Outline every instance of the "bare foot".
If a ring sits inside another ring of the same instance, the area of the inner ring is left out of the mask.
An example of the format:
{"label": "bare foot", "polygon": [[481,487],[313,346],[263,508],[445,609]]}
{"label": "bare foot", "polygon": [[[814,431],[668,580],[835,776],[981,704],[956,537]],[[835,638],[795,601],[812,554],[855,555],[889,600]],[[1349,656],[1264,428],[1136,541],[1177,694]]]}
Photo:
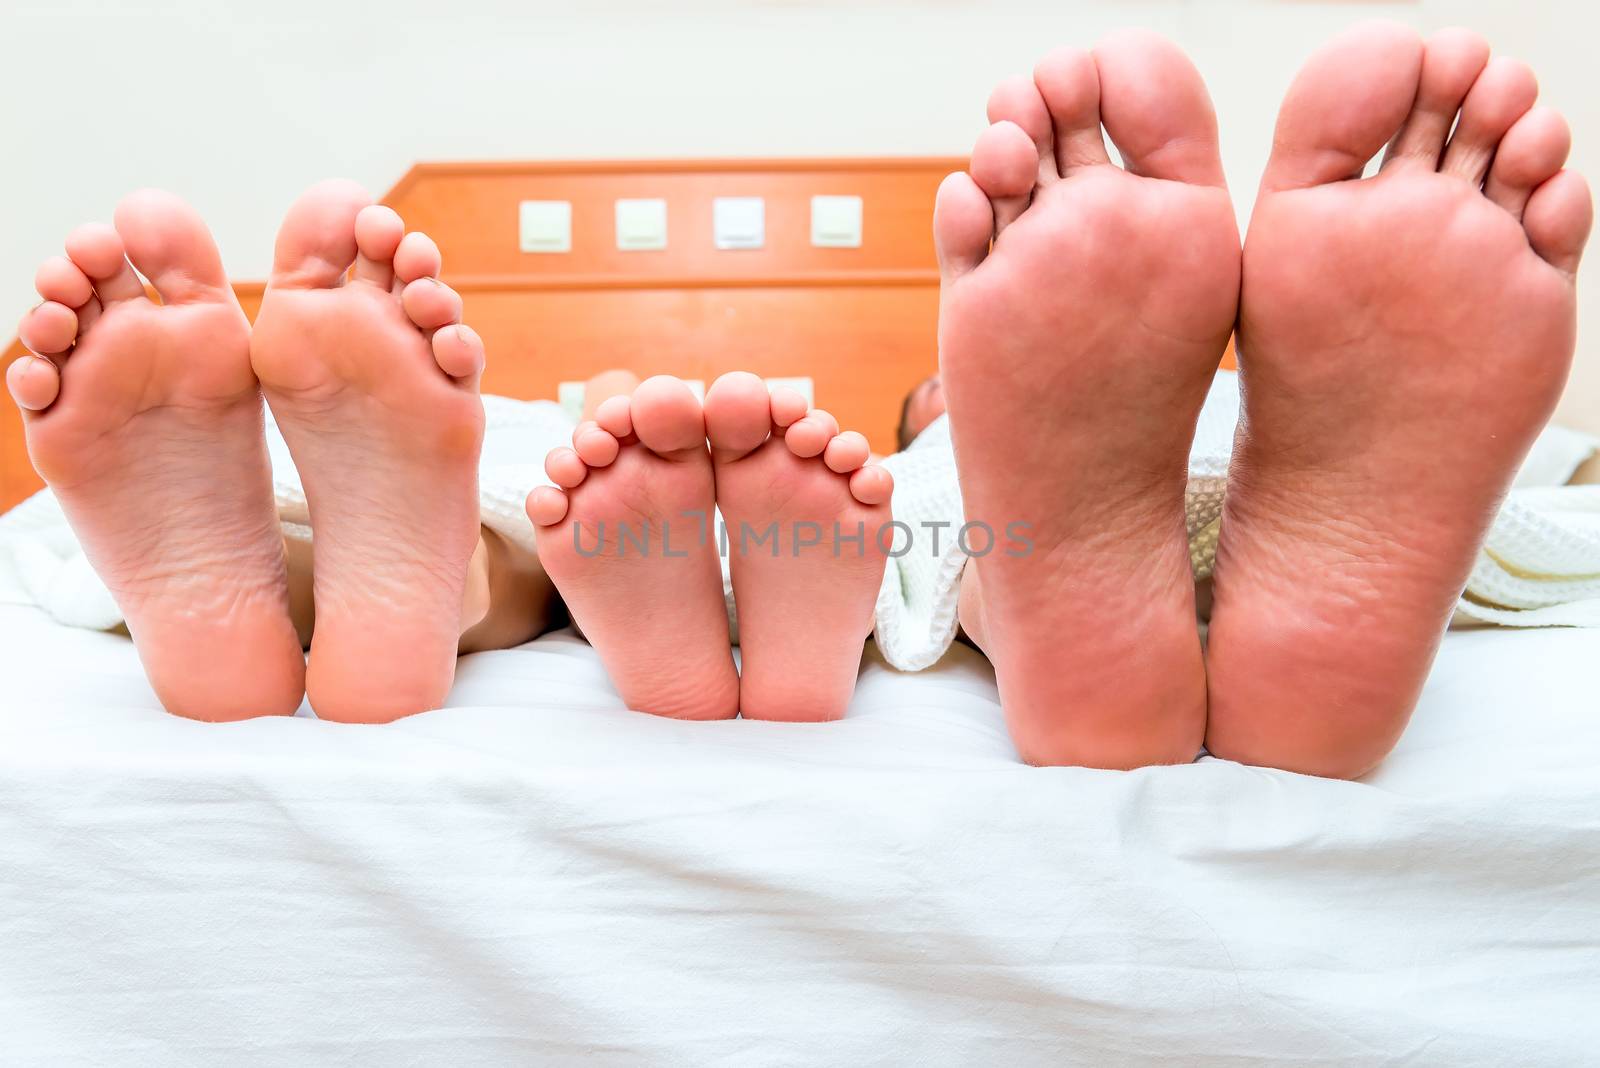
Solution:
{"label": "bare foot", "polygon": [[738,713],[739,688],[732,655],[716,540],[713,533],[714,484],[701,403],[683,382],[665,375],[643,381],[630,397],[616,396],[598,406],[595,421],[579,424],[571,447],[551,451],[545,469],[558,488],[538,487],[528,497],[528,514],[537,528],[539,558],[583,634],[598,651],[616,688],[631,709],[683,719],[727,719]]}
{"label": "bare foot", "polygon": [[881,467],[867,467],[868,441],[856,432],[841,433],[831,414],[808,410],[804,398],[789,389],[769,393],[761,378],[737,371],[720,377],[706,394],[705,417],[715,470],[717,502],[726,524],[741,647],[740,707],[744,718],[798,721],[832,720],[843,716],[854,689],[888,550],[879,537],[890,520],[891,475]]}
{"label": "bare foot", "polygon": [[[940,328],[941,371],[967,518],[1000,532],[1025,522],[1032,552],[996,549],[970,562],[963,583],[962,625],[993,662],[1013,739],[1025,761],[1118,768],[1189,761],[1197,754],[1205,723],[1205,685],[1183,519],[1187,453],[1202,402],[1233,325],[1238,287],[1238,235],[1219,160],[1215,117],[1200,76],[1175,46],[1148,33],[1115,34],[1090,53],[1055,51],[1026,79],[1003,83],[989,100],[992,125],[975,145],[970,174],[952,175],[940,189],[934,221],[942,273]],[[1124,157],[1123,168],[1110,164],[1101,125]]]}
{"label": "bare foot", "polygon": [[[36,279],[44,302],[23,320],[19,334],[30,350],[50,357],[19,359],[7,372],[11,393],[25,412],[27,445],[35,466],[55,493],[92,564],[122,610],[150,681],[168,711],[195,719],[234,720],[262,714],[293,714],[303,695],[304,661],[288,612],[283,546],[274,506],[259,389],[249,361],[249,325],[232,292],[210,234],[193,209],[170,194],[146,190],[126,197],[117,208],[114,227],[84,226],[68,237],[68,257],[46,261]],[[128,258],[157,290],[161,304],[150,301]]]}
{"label": "bare foot", "polygon": [[384,722],[440,706],[452,683],[460,635],[473,620],[462,618],[468,561],[479,542],[477,464],[484,426],[478,383],[483,364],[482,343],[471,329],[460,325],[461,299],[436,279],[441,257],[423,234],[404,235],[401,219],[350,182],[326,182],[312,188],[291,207],[278,236],[274,267],[250,344],[252,362],[304,482],[312,522],[316,621],[307,680],[308,697],[319,717],[351,722]]}
{"label": "bare foot", "polygon": [[[1559,398],[1574,346],[1574,275],[1592,216],[1583,178],[1562,170],[1570,138],[1559,114],[1531,107],[1537,90],[1531,72],[1511,60],[1489,60],[1486,42],[1465,31],[1443,31],[1425,44],[1401,26],[1368,25],[1347,33],[1313,56],[1288,93],[1245,246],[1240,345],[1245,417],[1237,440],[1219,545],[1209,648],[1211,698],[1207,747],[1218,756],[1321,775],[1357,777],[1383,759],[1405,726],[1477,549],[1519,463]],[[1354,180],[1386,142],[1389,155],[1376,177]]]}

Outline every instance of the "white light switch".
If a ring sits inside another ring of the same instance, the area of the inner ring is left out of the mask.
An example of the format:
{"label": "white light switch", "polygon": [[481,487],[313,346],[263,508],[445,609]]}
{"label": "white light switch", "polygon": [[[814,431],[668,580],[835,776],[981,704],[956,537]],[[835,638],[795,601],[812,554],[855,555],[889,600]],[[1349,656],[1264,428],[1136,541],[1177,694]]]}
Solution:
{"label": "white light switch", "polygon": [[617,199],[615,205],[616,245],[619,250],[659,250],[667,247],[667,207],[665,199]]}
{"label": "white light switch", "polygon": [[860,248],[862,242],[863,202],[860,196],[812,196],[811,201],[811,244],[818,247]]}
{"label": "white light switch", "polygon": [[567,201],[521,201],[519,207],[519,242],[521,251],[528,253],[565,253],[571,251],[571,203]]}
{"label": "white light switch", "polygon": [[718,197],[713,200],[714,244],[717,249],[758,249],[764,246],[764,199],[760,197]]}

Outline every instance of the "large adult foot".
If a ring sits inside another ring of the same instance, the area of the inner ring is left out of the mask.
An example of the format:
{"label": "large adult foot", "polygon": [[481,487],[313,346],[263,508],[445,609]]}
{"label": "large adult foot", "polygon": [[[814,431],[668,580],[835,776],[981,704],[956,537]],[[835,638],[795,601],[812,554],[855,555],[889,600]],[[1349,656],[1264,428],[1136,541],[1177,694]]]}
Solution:
{"label": "large adult foot", "polygon": [[250,344],[253,365],[304,482],[313,530],[315,625],[307,682],[309,700],[319,717],[343,721],[384,722],[440,706],[453,680],[458,642],[465,626],[463,596],[469,560],[480,539],[477,469],[484,419],[478,388],[484,353],[478,335],[460,323],[461,298],[437,280],[441,256],[422,233],[405,234],[400,218],[351,183],[327,182],[312,188],[291,207],[276,242],[275,263]]}
{"label": "large adult foot", "polygon": [[738,713],[739,686],[732,655],[714,524],[714,481],[701,403],[683,382],[666,375],[644,380],[630,397],[612,397],[575,430],[572,447],[552,450],[545,468],[556,487],[538,487],[528,497],[528,514],[536,526],[539,558],[584,636],[599,653],[616,688],[631,709],[683,719],[727,719]]}
{"label": "large adult foot", "polygon": [[[1054,52],[1026,79],[1003,83],[989,100],[990,127],[975,145],[970,174],[954,174],[940,187],[934,230],[941,263],[940,360],[967,520],[989,524],[1003,543],[970,563],[963,584],[962,624],[996,667],[1003,708],[1019,752],[1028,762],[1121,768],[1192,760],[1198,751],[1205,723],[1205,687],[1185,535],[1184,504],[1188,449],[1198,412],[1233,325],[1238,289],[1238,234],[1220,163],[1214,113],[1199,75],[1174,45],[1144,32],[1113,35],[1092,52]],[[1121,152],[1123,167],[1110,163],[1101,127]],[[1031,552],[1005,536],[1008,526],[1032,539]]]}
{"label": "large adult foot", "polygon": [[881,467],[867,465],[869,445],[860,433],[840,431],[831,414],[808,409],[803,396],[786,389],[771,394],[758,376],[737,372],[720,377],[706,394],[705,419],[714,464],[717,500],[726,525],[741,649],[740,706],[744,718],[818,722],[842,717],[852,696],[888,552],[881,538],[890,519],[891,475]]}
{"label": "large adult foot", "polygon": [[[1574,346],[1574,275],[1592,216],[1589,193],[1578,174],[1561,171],[1570,137],[1559,114],[1534,108],[1533,74],[1512,60],[1492,60],[1482,38],[1447,30],[1424,42],[1401,26],[1371,25],[1352,30],[1313,56],[1288,93],[1245,246],[1240,345],[1246,416],[1238,436],[1217,559],[1209,651],[1211,695],[1207,747],[1218,756],[1316,774],[1356,777],[1391,749],[1411,713],[1451,610],[1496,507],[1561,391]],[[1376,176],[1359,181],[1364,165],[1388,142],[1388,156]]]}
{"label": "large adult foot", "polygon": [[[172,195],[147,190],[125,198],[115,212],[115,227],[84,226],[67,238],[67,257],[48,260],[36,275],[42,303],[24,318],[19,332],[24,344],[44,357],[23,357],[8,370],[9,389],[24,412],[29,455],[59,500],[91,563],[109,588],[124,615],[151,684],[168,711],[195,719],[224,720],[294,712],[303,695],[304,661],[288,612],[283,546],[274,506],[258,385],[249,360],[249,325],[229,286],[215,244],[196,212]],[[161,303],[149,300],[134,267],[152,282]]]}

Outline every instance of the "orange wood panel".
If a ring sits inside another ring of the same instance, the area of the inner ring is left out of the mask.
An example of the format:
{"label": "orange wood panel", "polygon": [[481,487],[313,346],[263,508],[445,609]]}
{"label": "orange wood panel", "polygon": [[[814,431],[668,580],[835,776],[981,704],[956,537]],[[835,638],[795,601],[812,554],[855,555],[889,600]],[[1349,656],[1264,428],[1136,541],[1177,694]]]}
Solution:
{"label": "orange wood panel", "polygon": [[817,293],[808,288],[768,287],[558,291],[504,288],[468,288],[464,294],[468,319],[483,336],[489,354],[484,389],[517,397],[554,397],[559,381],[579,380],[604,367],[623,367],[642,375],[669,373],[706,382],[729,370],[749,370],[765,377],[811,376],[818,406],[831,410],[844,425],[862,430],[880,452],[892,451],[901,397],[936,367],[937,288],[920,285],[830,286],[823,315]]}
{"label": "orange wood panel", "polygon": [[[936,367],[937,270],[931,235],[932,200],[943,176],[965,164],[960,158],[860,159],[417,164],[384,199],[414,228],[429,233],[444,251],[444,277],[465,296],[468,321],[485,336],[489,357],[486,389],[515,396],[553,396],[557,382],[582,379],[611,366],[704,379],[738,368],[769,376],[810,375],[818,403],[867,435],[877,451],[891,450],[902,394]],[[572,248],[567,253],[523,253],[518,246],[518,206],[522,200],[566,200],[572,205]],[[863,237],[860,249],[816,248],[810,243],[810,197],[849,194],[863,198]],[[761,196],[765,205],[765,245],[755,250],[717,250],[712,233],[713,200],[720,196]],[[616,249],[615,200],[660,197],[667,205],[668,248],[643,252]]]}
{"label": "orange wood panel", "polygon": [[[0,512],[8,509],[38,490],[44,485],[33,469],[26,450],[21,413],[9,396],[0,397]],[[0,376],[13,360],[23,355],[24,351],[19,342],[12,340],[0,358]]]}
{"label": "orange wood panel", "polygon": [[[415,166],[383,200],[402,214],[410,228],[429,232],[445,253],[446,273],[454,280],[484,276],[541,279],[553,285],[663,283],[674,286],[801,276],[820,281],[862,273],[913,272],[918,279],[936,283],[931,221],[934,194],[943,175],[964,166],[964,160],[938,157],[897,159],[492,163],[426,163]],[[523,253],[518,248],[518,205],[521,200],[566,200],[572,204],[572,249],[566,253]],[[760,250],[717,250],[712,241],[712,202],[718,196],[759,196],[765,199],[766,241]],[[810,244],[810,197],[829,194],[855,195],[863,198],[863,239],[860,249],[816,248]],[[625,251],[616,249],[613,206],[618,198],[661,198],[667,205],[668,247],[657,251]]]}

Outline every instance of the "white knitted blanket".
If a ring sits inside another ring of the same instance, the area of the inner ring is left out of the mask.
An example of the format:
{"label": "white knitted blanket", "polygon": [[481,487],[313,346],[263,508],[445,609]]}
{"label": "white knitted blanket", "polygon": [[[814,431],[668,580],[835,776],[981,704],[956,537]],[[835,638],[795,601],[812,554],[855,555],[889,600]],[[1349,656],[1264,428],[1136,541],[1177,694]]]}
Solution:
{"label": "white knitted blanket", "polygon": [[[1600,486],[1515,489],[1497,518],[1459,605],[1459,617],[1508,626],[1600,626]],[[925,523],[949,523],[937,553],[925,551],[920,538],[916,550],[890,560],[876,605],[876,640],[887,661],[904,670],[919,670],[937,661],[955,637],[958,584],[967,558],[953,535],[964,519],[947,424],[941,417],[907,450],[884,461],[895,477],[894,518],[919,531]],[[61,624],[106,630],[122,622],[115,603],[87,563],[54,498],[44,490],[0,518],[0,602],[39,605]],[[569,440],[573,423],[555,403],[485,396],[486,434],[480,474],[482,523],[531,550],[535,534],[522,506],[529,488],[547,483],[542,462],[548,450]],[[1236,375],[1220,374],[1203,409],[1191,454],[1187,509],[1192,563],[1197,577],[1209,576],[1239,403]],[[289,537],[309,538],[307,509],[299,477],[269,412],[267,430],[280,516]],[[724,593],[733,619],[731,588],[724,559]]]}

